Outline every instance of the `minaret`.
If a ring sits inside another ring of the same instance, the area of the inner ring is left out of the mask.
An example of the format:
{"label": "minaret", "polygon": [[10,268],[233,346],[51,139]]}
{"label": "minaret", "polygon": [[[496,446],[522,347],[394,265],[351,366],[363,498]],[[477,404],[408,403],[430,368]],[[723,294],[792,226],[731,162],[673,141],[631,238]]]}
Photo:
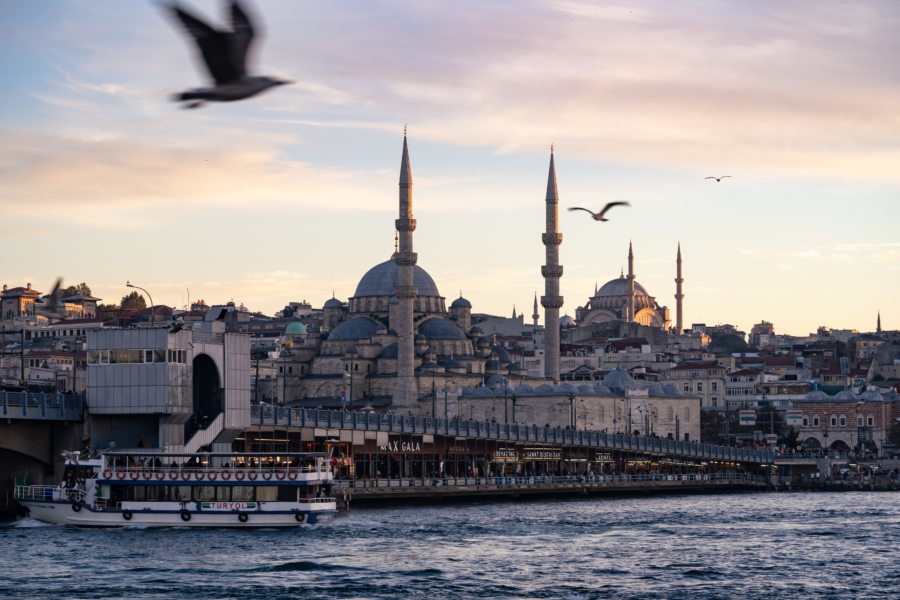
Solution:
{"label": "minaret", "polygon": [[558,197],[553,151],[552,145],[546,197],[546,232],[541,236],[546,249],[546,264],[542,266],[541,271],[545,281],[545,295],[541,297],[541,304],[545,310],[545,361],[544,368],[545,376],[555,382],[559,382],[559,359],[560,345],[559,310],[563,303],[563,299],[559,294],[559,281],[564,269],[559,263],[559,246],[563,238],[558,229]]}
{"label": "minaret", "polygon": [[877,321],[877,326],[876,330],[877,334],[882,332],[880,314],[880,309],[878,310]]}
{"label": "minaret", "polygon": [[678,336],[683,334],[683,309],[682,302],[684,295],[682,292],[682,285],[683,281],[682,274],[682,259],[679,241],[678,245],[677,258],[677,275],[675,280],[676,284],[676,292],[675,296],[676,302],[676,321],[675,332]]}
{"label": "minaret", "polygon": [[538,300],[536,292],[535,293],[533,311],[533,315],[532,315],[534,331],[536,332],[539,326],[539,317]]}
{"label": "minaret", "polygon": [[629,285],[629,299],[628,312],[629,310],[628,319],[630,321],[634,321],[635,317],[635,292],[634,283],[635,279],[634,270],[634,259],[631,240],[629,243],[629,250],[628,259],[629,271],[628,275]]}
{"label": "minaret", "polygon": [[393,293],[398,300],[398,323],[396,327],[398,338],[398,349],[397,378],[393,398],[393,406],[404,409],[414,406],[418,396],[414,370],[415,364],[413,314],[413,305],[418,292],[414,284],[414,266],[417,261],[417,255],[413,251],[413,232],[416,227],[416,221],[413,217],[412,202],[412,182],[405,128],[404,135],[399,186],[399,217],[395,222],[395,227],[398,233],[398,242],[397,251],[392,259],[398,266],[398,283],[394,288]]}

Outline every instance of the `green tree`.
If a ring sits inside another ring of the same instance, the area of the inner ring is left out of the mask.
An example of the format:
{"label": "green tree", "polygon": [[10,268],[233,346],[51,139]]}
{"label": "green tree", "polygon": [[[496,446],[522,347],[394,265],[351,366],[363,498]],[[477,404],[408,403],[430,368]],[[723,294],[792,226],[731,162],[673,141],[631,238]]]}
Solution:
{"label": "green tree", "polygon": [[146,302],[143,296],[135,290],[121,299],[120,305],[123,310],[128,309],[134,309],[141,310],[147,308]]}
{"label": "green tree", "polygon": [[80,284],[69,286],[60,290],[60,297],[64,298],[72,296],[83,295],[92,296],[91,288],[84,282],[80,283]]}
{"label": "green tree", "polygon": [[710,352],[718,354],[728,354],[740,352],[746,352],[752,348],[739,336],[732,334],[713,335],[707,349]]}

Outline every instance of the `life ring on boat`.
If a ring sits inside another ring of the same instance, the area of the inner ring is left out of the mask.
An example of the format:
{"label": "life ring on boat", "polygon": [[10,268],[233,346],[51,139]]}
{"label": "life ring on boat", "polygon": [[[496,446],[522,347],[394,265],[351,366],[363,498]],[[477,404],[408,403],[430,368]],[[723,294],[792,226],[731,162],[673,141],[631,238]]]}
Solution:
{"label": "life ring on boat", "polygon": [[290,470],[287,475],[289,479],[293,481],[297,479],[298,475],[297,471],[295,470]]}
{"label": "life ring on boat", "polygon": [[82,507],[81,507],[80,503],[76,502],[73,502],[72,506],[72,510],[75,512],[80,512]]}
{"label": "life ring on boat", "polygon": [[259,474],[255,471],[250,471],[247,476],[249,480],[254,481],[257,479],[258,475]]}
{"label": "life ring on boat", "polygon": [[180,513],[180,518],[181,516],[182,521],[186,522],[190,520],[191,516],[190,512],[189,512],[185,510]]}
{"label": "life ring on boat", "polygon": [[227,469],[223,469],[221,472],[221,476],[224,481],[226,481],[230,479],[231,475],[230,471]]}
{"label": "life ring on boat", "polygon": [[136,470],[130,472],[130,476],[131,480],[137,480],[140,476],[140,472]]}
{"label": "life ring on boat", "polygon": [[169,479],[174,480],[178,478],[179,474],[178,470],[173,468],[169,470]]}
{"label": "life ring on boat", "polygon": [[275,474],[276,478],[279,480],[284,480],[286,475],[284,471],[277,471]]}
{"label": "life ring on boat", "polygon": [[125,477],[125,472],[123,469],[119,469],[116,471],[116,475],[117,479],[124,479]]}
{"label": "life ring on boat", "polygon": [[112,475],[112,471],[108,469],[105,469],[103,473],[103,478],[109,480],[107,479],[111,479]]}
{"label": "life ring on boat", "polygon": [[185,481],[189,479],[191,475],[189,471],[185,470],[181,471],[181,476],[182,480],[186,480]]}
{"label": "life ring on boat", "polygon": [[152,478],[154,473],[150,470],[144,470],[142,473],[143,479],[148,480]]}
{"label": "life ring on boat", "polygon": [[205,472],[197,470],[196,475],[197,480],[198,480],[202,481],[204,477],[204,473]]}
{"label": "life ring on boat", "polygon": [[208,477],[209,481],[215,481],[218,475],[219,474],[215,471],[211,471],[208,473]]}
{"label": "life ring on boat", "polygon": [[123,519],[127,520],[131,520],[133,515],[131,511],[126,509],[127,510],[123,510],[122,515]]}
{"label": "life ring on boat", "polygon": [[264,471],[262,475],[264,480],[271,480],[272,476],[272,472],[270,471]]}
{"label": "life ring on boat", "polygon": [[248,517],[247,513],[243,512],[238,513],[238,518],[240,522],[247,522],[248,518]]}
{"label": "life ring on boat", "polygon": [[295,512],[295,520],[300,523],[305,523],[306,521],[307,515],[304,513],[299,512]]}
{"label": "life ring on boat", "polygon": [[[245,473],[242,471],[235,471],[235,479],[238,481],[242,481],[245,477]],[[224,474],[223,477],[224,479]]]}
{"label": "life ring on boat", "polygon": [[156,478],[157,480],[162,481],[165,477],[165,472],[161,470],[157,471],[156,472]]}

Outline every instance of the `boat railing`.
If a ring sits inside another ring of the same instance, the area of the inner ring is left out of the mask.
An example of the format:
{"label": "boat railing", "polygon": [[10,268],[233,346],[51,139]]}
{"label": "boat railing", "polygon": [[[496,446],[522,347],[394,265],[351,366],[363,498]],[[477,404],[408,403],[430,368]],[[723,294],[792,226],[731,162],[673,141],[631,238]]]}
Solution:
{"label": "boat railing", "polygon": [[16,485],[14,491],[14,498],[18,500],[62,501],[77,502],[84,502],[86,498],[86,491],[73,488],[66,488],[42,485]]}
{"label": "boat railing", "polygon": [[241,466],[237,467],[204,465],[205,466],[145,466],[132,464],[105,468],[101,473],[101,479],[109,481],[152,482],[192,482],[197,481],[220,482],[275,482],[308,481],[308,475],[315,474],[324,479],[330,478],[331,472],[330,465],[324,462],[316,465],[278,466]]}

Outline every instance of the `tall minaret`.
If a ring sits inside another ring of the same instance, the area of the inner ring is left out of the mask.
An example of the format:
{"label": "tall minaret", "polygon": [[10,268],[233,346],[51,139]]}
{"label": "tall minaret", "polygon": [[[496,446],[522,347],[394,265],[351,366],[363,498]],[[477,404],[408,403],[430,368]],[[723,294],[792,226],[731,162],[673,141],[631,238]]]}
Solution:
{"label": "tall minaret", "polygon": [[683,281],[682,274],[682,259],[679,241],[678,245],[677,258],[677,275],[675,280],[676,284],[676,292],[675,296],[676,302],[676,320],[675,333],[678,335],[682,335],[683,331],[683,309],[682,302],[684,295],[682,292],[682,285]]}
{"label": "tall minaret", "polygon": [[540,269],[545,280],[545,295],[541,297],[541,304],[545,310],[545,333],[544,337],[545,347],[545,377],[558,383],[560,366],[559,361],[560,343],[559,312],[564,300],[559,294],[559,281],[564,269],[559,263],[559,246],[563,238],[558,229],[558,197],[553,151],[552,145],[546,197],[546,232],[541,236],[546,249],[546,264]]}
{"label": "tall minaret", "polygon": [[877,326],[876,330],[877,334],[882,332],[880,314],[880,309],[878,310],[877,321]]}
{"label": "tall minaret", "polygon": [[417,261],[417,255],[413,251],[413,232],[416,227],[416,221],[413,217],[412,202],[412,183],[405,128],[404,135],[399,188],[399,218],[394,222],[399,238],[398,249],[392,259],[398,266],[398,283],[394,288],[393,293],[398,300],[397,314],[398,356],[397,378],[393,399],[393,406],[400,408],[408,408],[414,406],[418,396],[414,372],[415,364],[413,314],[413,305],[418,292],[414,284],[414,266]]}
{"label": "tall minaret", "polygon": [[629,291],[628,320],[633,321],[635,317],[635,291],[634,284],[635,280],[634,269],[634,258],[631,241],[629,241],[629,249],[628,260],[629,270],[628,274],[629,286]]}
{"label": "tall minaret", "polygon": [[540,314],[539,316],[538,300],[536,292],[535,293],[533,311],[533,315],[532,315],[534,330],[536,332],[538,328],[539,324],[539,320]]}

